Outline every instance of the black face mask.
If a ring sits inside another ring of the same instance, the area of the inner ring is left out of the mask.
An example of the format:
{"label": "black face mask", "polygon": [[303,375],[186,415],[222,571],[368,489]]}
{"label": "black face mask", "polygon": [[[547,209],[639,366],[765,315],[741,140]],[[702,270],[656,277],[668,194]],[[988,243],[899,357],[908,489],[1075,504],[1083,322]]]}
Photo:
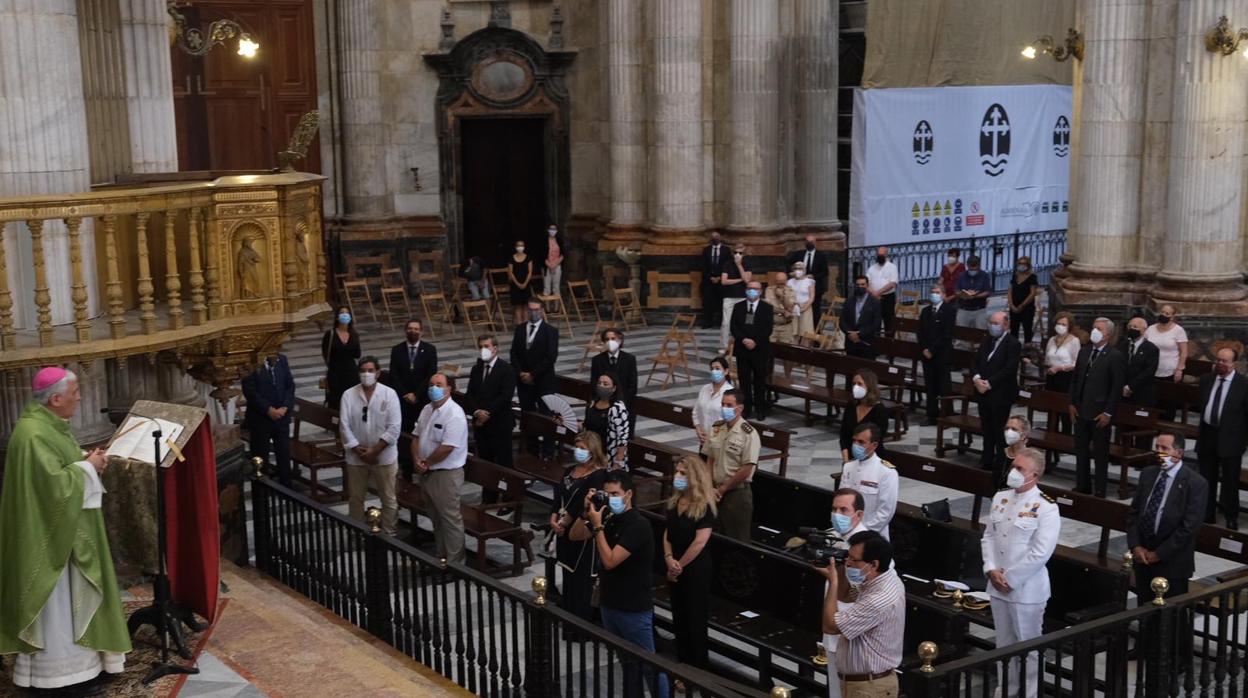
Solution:
{"label": "black face mask", "polygon": [[1171,320],[1171,316],[1165,315],[1158,315],[1157,320],[1158,324],[1168,324]]}
{"label": "black face mask", "polygon": [[863,297],[866,293],[867,289],[863,287],[856,287],[854,292],[856,297]]}
{"label": "black face mask", "polygon": [[611,397],[614,391],[613,388],[602,386],[595,386],[595,396],[600,400],[605,400]]}
{"label": "black face mask", "polygon": [[1133,341],[1140,337],[1141,333],[1138,329],[1132,328],[1128,328],[1126,332],[1127,338]]}
{"label": "black face mask", "polygon": [[886,261],[886,256],[882,255],[877,255],[876,258],[876,262],[881,265],[883,265]]}
{"label": "black face mask", "polygon": [[811,251],[815,250],[815,243],[811,242],[806,242],[805,245],[805,249]]}
{"label": "black face mask", "polygon": [[406,335],[408,342],[413,344],[419,341],[421,336],[419,333],[415,333],[407,332]]}

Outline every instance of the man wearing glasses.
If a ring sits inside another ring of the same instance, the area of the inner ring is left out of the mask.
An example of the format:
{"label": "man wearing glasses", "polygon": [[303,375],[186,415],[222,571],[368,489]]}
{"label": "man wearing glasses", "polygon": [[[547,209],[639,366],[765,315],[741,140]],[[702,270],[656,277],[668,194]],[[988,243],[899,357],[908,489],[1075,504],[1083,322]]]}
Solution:
{"label": "man wearing glasses", "polygon": [[366,522],[364,504],[370,483],[379,496],[382,504],[382,531],[390,536],[397,532],[398,513],[395,489],[398,455],[397,445],[401,426],[401,406],[396,391],[378,382],[380,364],[376,357],[366,356],[359,361],[359,384],[349,389],[343,394],[340,404],[339,424],[346,465],[344,469],[350,516],[361,522]]}

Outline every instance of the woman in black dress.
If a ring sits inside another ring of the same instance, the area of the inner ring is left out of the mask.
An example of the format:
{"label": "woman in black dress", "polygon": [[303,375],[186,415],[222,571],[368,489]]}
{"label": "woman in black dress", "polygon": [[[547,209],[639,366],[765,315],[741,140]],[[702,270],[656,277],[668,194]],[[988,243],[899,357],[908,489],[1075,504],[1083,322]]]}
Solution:
{"label": "woman in black dress", "polygon": [[600,375],[594,388],[594,400],[587,405],[584,429],[595,432],[602,441],[611,469],[628,469],[628,445],[631,439],[631,430],[628,409],[622,399],[619,383],[615,373],[608,371]]}
{"label": "woman in black dress", "polygon": [[671,600],[674,632],[679,662],[706,669],[708,662],[707,645],[710,587],[712,564],[709,553],[704,549],[710,538],[717,514],[710,468],[702,459],[692,456],[684,456],[676,463],[673,481],[674,492],[667,505],[666,526],[663,537],[664,556],[668,582],[672,584]]}
{"label": "woman in black dress", "polygon": [[587,621],[593,622],[594,609],[591,604],[593,575],[596,571],[596,558],[593,540],[573,541],[567,536],[572,525],[581,515],[588,489],[603,490],[607,460],[598,435],[585,430],[576,436],[573,446],[576,463],[565,471],[563,479],[555,485],[550,524],[555,536],[556,559],[562,569],[561,579],[560,607]]}
{"label": "woman in black dress", "polygon": [[333,327],[325,333],[322,342],[322,356],[327,369],[324,386],[326,393],[326,404],[332,409],[338,410],[341,397],[344,392],[358,383],[358,364],[361,354],[360,342],[349,307],[340,305],[337,310]]}
{"label": "woman in black dress", "polygon": [[1018,259],[1015,272],[1012,277],[1008,301],[1009,307],[1010,333],[1017,339],[1021,327],[1026,345],[1033,342],[1035,314],[1036,310],[1035,297],[1039,289],[1037,278],[1032,270],[1030,257],[1023,256]]}
{"label": "woman in black dress", "polygon": [[531,294],[530,287],[533,275],[533,265],[532,260],[526,253],[524,240],[516,240],[515,245],[515,252],[509,262],[508,271],[511,304],[513,309],[514,323],[518,325],[526,322],[527,303]]}
{"label": "woman in black dress", "polygon": [[[864,422],[873,422],[880,428],[881,440],[888,431],[888,414],[881,402],[876,374],[867,368],[853,374],[851,388],[855,400],[843,413],[840,431],[840,444],[843,461],[848,462],[855,429]],[[877,449],[882,458],[886,452],[882,442]]]}

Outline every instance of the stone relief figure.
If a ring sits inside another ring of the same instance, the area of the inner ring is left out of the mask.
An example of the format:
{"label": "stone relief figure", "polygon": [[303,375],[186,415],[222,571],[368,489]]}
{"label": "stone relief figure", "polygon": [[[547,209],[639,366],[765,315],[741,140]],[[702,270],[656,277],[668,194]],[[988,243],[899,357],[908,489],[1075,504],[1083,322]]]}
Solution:
{"label": "stone relief figure", "polygon": [[262,289],[261,255],[254,247],[254,242],[258,236],[248,235],[241,238],[236,256],[236,267],[239,283],[240,295],[241,299],[253,299],[261,297]]}
{"label": "stone relief figure", "polygon": [[303,289],[307,289],[309,279],[311,262],[307,242],[308,232],[305,226],[300,225],[295,234],[295,252],[298,263],[298,288]]}

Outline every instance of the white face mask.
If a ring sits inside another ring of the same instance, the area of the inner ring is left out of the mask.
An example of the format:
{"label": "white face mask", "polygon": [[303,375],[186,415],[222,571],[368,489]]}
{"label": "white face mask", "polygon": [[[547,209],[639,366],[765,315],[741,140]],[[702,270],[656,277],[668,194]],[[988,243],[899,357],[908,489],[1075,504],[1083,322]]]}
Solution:
{"label": "white face mask", "polygon": [[805,275],[805,271],[800,269],[794,270],[794,277],[797,279],[802,279]]}
{"label": "white face mask", "polygon": [[606,345],[609,353],[613,354],[619,351],[620,347],[620,341],[613,339],[607,341]]}
{"label": "white face mask", "polygon": [[1011,469],[1007,477],[1006,483],[1009,488],[1017,490],[1026,484],[1026,479],[1022,472],[1016,469]]}
{"label": "white face mask", "polygon": [[1068,333],[1069,329],[1067,325],[1061,324],[1055,325],[1055,333],[1059,336],[1064,336]]}
{"label": "white face mask", "polygon": [[522,246],[518,246],[514,248],[517,253],[524,253],[525,249],[526,248]]}
{"label": "white face mask", "polygon": [[359,380],[361,385],[367,388],[373,387],[377,382],[377,374],[374,372],[359,372]]}
{"label": "white face mask", "polygon": [[493,357],[493,353],[491,349],[487,347],[482,347],[480,350],[480,356],[481,360],[488,363]]}
{"label": "white face mask", "polygon": [[555,237],[557,235],[557,231],[554,229],[549,229],[547,234],[551,237]]}
{"label": "white face mask", "polygon": [[1090,341],[1094,344],[1099,344],[1103,340],[1104,336],[1099,328],[1095,328],[1090,332],[1089,337]]}
{"label": "white face mask", "polygon": [[1004,438],[1007,445],[1013,445],[1019,442],[1021,438],[1021,434],[1019,431],[1012,429],[1006,429],[1004,432]]}
{"label": "white face mask", "polygon": [[958,262],[958,258],[953,256],[948,256],[947,259],[947,263],[953,265],[951,264],[955,264]]}
{"label": "white face mask", "polygon": [[865,387],[860,385],[853,385],[851,391],[854,398],[860,400],[866,397],[867,391]]}
{"label": "white face mask", "polygon": [[1172,456],[1162,456],[1159,453],[1161,468],[1166,471],[1171,469],[1178,464],[1179,460]]}

